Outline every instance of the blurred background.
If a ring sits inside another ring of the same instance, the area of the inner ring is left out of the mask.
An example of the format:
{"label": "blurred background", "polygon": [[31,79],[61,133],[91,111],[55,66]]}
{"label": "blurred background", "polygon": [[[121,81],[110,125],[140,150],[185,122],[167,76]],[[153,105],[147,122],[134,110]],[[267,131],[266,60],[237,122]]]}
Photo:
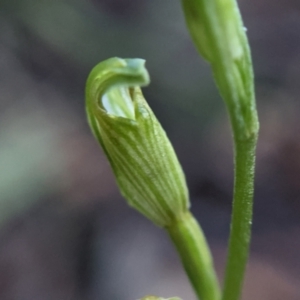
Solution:
{"label": "blurred background", "polygon": [[[0,294],[0,300],[104,299],[117,300],[135,300],[149,293],[166,297],[178,295],[185,300],[196,300],[175,252],[165,233],[128,207],[118,192],[112,173],[104,155],[92,136],[86,122],[84,107],[84,85],[89,72],[96,63],[113,56],[145,58],[151,77],[151,85],[143,90],[146,98],[169,135],[185,171],[190,191],[192,210],[202,225],[211,246],[219,276],[222,281],[229,228],[233,179],[232,146],[228,121],[224,105],[217,92],[208,66],[196,53],[185,26],[179,1],[119,0],[0,0]],[[256,76],[256,88],[261,127],[257,156],[256,186],[252,246],[245,284],[243,300],[300,300],[300,101],[300,2],[296,0],[240,0],[240,5],[251,45]]]}

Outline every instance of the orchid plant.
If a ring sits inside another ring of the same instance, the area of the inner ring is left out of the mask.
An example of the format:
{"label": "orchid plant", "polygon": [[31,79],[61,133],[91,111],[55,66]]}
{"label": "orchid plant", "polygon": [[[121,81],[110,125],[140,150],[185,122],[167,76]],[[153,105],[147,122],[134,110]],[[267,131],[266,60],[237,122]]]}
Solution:
{"label": "orchid plant", "polygon": [[[210,251],[201,228],[189,209],[190,205],[188,191],[184,174],[173,148],[165,132],[144,98],[140,88],[148,85],[150,81],[143,59],[130,59],[112,58],[100,63],[91,71],[86,84],[86,110],[89,124],[94,135],[101,146],[109,161],[122,194],[130,206],[137,210],[155,224],[165,229],[176,247],[184,268],[199,299],[204,300],[239,300],[241,292],[244,274],[248,256],[251,232],[255,154],[259,126],[255,101],[252,63],[245,29],[235,0],[182,0],[182,5],[187,25],[197,50],[211,66],[216,83],[227,108],[233,134],[235,173],[233,207],[227,264],[223,291],[221,291],[215,271]],[[147,296],[141,300],[163,300],[163,298]],[[169,298],[174,300],[179,298]]]}

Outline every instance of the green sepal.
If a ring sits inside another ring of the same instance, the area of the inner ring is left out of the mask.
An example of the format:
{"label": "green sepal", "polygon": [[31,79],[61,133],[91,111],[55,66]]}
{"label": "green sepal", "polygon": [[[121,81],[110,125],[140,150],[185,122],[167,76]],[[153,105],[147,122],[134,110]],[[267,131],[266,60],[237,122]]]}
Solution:
{"label": "green sepal", "polygon": [[[173,148],[163,129],[145,100],[139,87],[149,83],[149,77],[144,65],[144,61],[139,59],[125,59],[113,58],[101,63],[95,67],[88,78],[86,92],[86,109],[90,126],[95,136],[101,145],[106,155],[109,160],[122,195],[127,199],[128,204],[136,209],[156,224],[164,227],[170,225],[173,221],[181,218],[189,207],[188,194],[184,174]],[[104,97],[109,102],[110,114],[103,104]],[[128,107],[133,104],[133,111]],[[128,104],[128,96],[131,102]]]}

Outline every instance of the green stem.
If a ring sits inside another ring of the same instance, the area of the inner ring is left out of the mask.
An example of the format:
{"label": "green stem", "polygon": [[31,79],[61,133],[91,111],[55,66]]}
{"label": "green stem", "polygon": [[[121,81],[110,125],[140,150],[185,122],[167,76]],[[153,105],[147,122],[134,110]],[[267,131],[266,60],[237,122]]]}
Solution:
{"label": "green stem", "polygon": [[254,136],[244,141],[235,140],[235,177],[234,192],[233,207],[231,223],[231,229],[229,243],[229,248],[225,276],[223,295],[223,300],[235,300],[239,299],[241,293],[246,265],[247,265],[251,235],[251,231],[253,204],[254,177],[255,159],[255,152],[257,139],[257,135]]}
{"label": "green stem", "polygon": [[202,231],[193,215],[188,212],[183,219],[177,221],[170,226],[166,228],[180,256],[182,263],[189,278],[199,299],[204,300],[220,300],[220,291],[218,281],[214,269],[211,254],[205,238]]}
{"label": "green stem", "polygon": [[259,126],[256,108],[254,88],[253,72],[250,51],[248,41],[236,0],[182,0],[182,3],[187,25],[198,51],[211,65],[216,83],[226,104],[229,115],[234,138],[235,160],[235,180],[233,208],[228,258],[226,267],[223,300],[238,300],[240,296],[249,250],[251,231],[253,198],[255,157],[255,151]]}

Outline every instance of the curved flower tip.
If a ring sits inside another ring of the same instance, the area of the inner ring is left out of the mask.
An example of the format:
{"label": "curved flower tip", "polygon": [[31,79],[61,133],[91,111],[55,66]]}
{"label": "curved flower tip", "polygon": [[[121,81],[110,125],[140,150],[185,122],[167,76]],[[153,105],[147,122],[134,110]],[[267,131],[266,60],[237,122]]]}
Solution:
{"label": "curved flower tip", "polygon": [[97,65],[92,71],[88,79],[86,89],[86,108],[89,124],[96,138],[101,145],[111,165],[121,192],[131,206],[139,211],[159,226],[168,226],[176,219],[181,218],[186,212],[189,205],[187,188],[184,175],[172,146],[160,124],[145,100],[139,86],[146,86],[149,82],[149,76],[144,64],[144,60],[138,59],[129,59],[111,58]]}
{"label": "curved flower tip", "polygon": [[139,300],[181,300],[180,298],[176,297],[166,298],[168,299],[164,298],[155,296],[150,295],[146,296]]}

